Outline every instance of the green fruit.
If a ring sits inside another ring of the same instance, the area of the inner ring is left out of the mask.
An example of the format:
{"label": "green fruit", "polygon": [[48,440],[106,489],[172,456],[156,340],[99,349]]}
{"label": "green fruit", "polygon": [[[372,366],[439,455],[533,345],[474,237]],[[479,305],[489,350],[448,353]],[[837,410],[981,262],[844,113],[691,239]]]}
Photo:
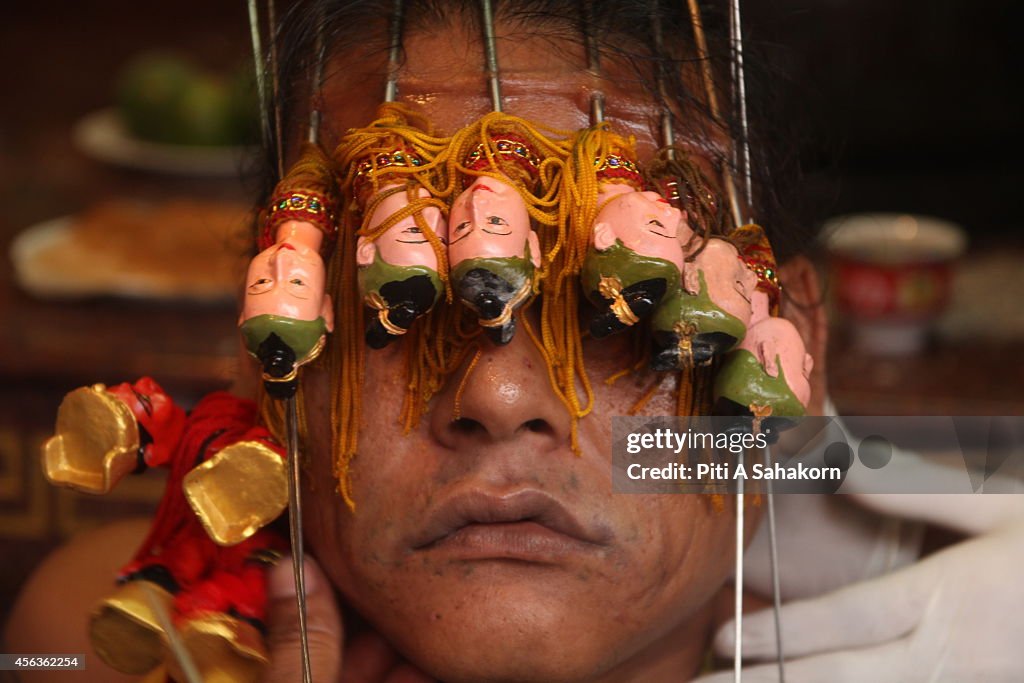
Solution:
{"label": "green fruit", "polygon": [[169,112],[176,107],[196,77],[194,68],[186,61],[172,54],[162,53],[147,53],[133,59],[122,71],[117,82],[117,100],[122,117],[129,131],[139,138],[162,142],[175,142],[178,127]]}
{"label": "green fruit", "polygon": [[232,121],[232,105],[229,91],[219,79],[205,75],[194,79],[181,96],[172,112],[175,123],[175,143],[194,145],[229,145],[235,143]]}

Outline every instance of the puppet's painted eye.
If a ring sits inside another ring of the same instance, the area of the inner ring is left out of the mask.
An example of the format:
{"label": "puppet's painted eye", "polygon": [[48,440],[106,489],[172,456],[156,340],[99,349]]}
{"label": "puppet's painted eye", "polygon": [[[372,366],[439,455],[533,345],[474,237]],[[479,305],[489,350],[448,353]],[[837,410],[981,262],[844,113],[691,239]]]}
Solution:
{"label": "puppet's painted eye", "polygon": [[489,216],[487,220],[488,224],[493,225],[508,225],[507,220],[500,216]]}
{"label": "puppet's painted eye", "polygon": [[305,285],[304,281],[298,278],[294,278],[289,281],[289,283],[295,285],[299,286],[303,286]]}
{"label": "puppet's painted eye", "polygon": [[470,221],[465,221],[461,223],[456,227],[456,231],[461,231],[465,230],[470,227]]}

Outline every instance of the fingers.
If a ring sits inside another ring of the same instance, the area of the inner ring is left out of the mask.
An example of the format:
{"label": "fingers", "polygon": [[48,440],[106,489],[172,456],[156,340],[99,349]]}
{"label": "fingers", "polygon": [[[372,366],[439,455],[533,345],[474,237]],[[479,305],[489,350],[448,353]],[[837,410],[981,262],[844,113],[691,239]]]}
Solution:
{"label": "fingers", "polygon": [[345,666],[341,678],[341,683],[380,683],[394,666],[397,659],[397,655],[388,643],[375,632],[366,632],[355,636],[345,649]]}
{"label": "fingers", "polygon": [[[785,662],[785,675],[787,683],[862,683],[867,680],[873,683],[904,683],[915,680],[928,680],[924,677],[915,677],[908,667],[915,666],[907,652],[908,642],[902,640],[870,649],[838,652]],[[778,666],[774,663],[751,667],[744,667],[742,671],[744,683],[776,683],[779,679]],[[693,683],[732,683],[735,674],[729,670],[694,679]]]}
{"label": "fingers", "polygon": [[[888,515],[920,520],[971,535],[981,534],[1015,523],[1024,523],[1024,496],[1017,495],[951,494],[857,494],[850,497],[865,507]],[[941,466],[922,461],[921,468],[940,468]],[[985,485],[994,485],[993,481]]]}
{"label": "fingers", "polygon": [[[270,572],[268,583],[267,645],[270,661],[263,679],[269,683],[301,680],[302,665],[298,615],[291,558],[285,555]],[[305,559],[305,573],[307,613],[307,626],[312,674],[315,681],[337,681],[341,670],[343,633],[341,617],[329,584],[316,562],[309,555]]]}
{"label": "fingers", "polygon": [[407,663],[403,663],[390,672],[388,676],[382,683],[435,683],[433,679],[411,665]]}
{"label": "fingers", "polygon": [[[937,580],[931,564],[926,561],[888,575],[850,586],[818,598],[794,602],[783,606],[780,613],[785,654],[787,658],[880,644],[903,636],[918,624]],[[744,658],[767,659],[776,657],[776,642],[773,610],[764,610],[743,616],[743,651]],[[734,626],[731,620],[719,630],[714,643],[715,653],[725,657],[733,655],[735,641]]]}
{"label": "fingers", "polygon": [[341,679],[341,683],[433,683],[434,679],[428,676],[412,665],[401,660],[395,651],[380,635],[372,630],[355,636],[345,649],[344,668]]}

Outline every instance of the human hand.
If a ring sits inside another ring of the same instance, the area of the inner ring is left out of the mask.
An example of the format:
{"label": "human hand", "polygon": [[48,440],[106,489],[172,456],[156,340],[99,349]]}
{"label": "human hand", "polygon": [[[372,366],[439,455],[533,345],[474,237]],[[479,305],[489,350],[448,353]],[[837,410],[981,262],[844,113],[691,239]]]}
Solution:
{"label": "human hand", "polygon": [[[916,681],[1016,681],[1024,679],[1024,666],[1018,657],[1019,635],[1024,629],[1024,588],[1017,578],[1018,568],[1024,560],[1024,498],[1014,495],[859,495],[852,498],[878,513],[937,524],[964,533],[970,538],[903,569],[816,597],[784,604],[780,615],[787,663],[786,676],[791,683],[807,681],[864,681],[912,683]],[[774,620],[770,609],[744,616],[743,655],[748,660],[763,661],[775,659]],[[744,669],[744,681],[776,681],[778,671],[774,662]],[[722,626],[715,640],[715,651],[729,657],[735,647],[732,622]],[[732,680],[732,671],[699,678],[699,683],[723,683]],[[939,466],[922,463],[922,468]]]}
{"label": "human hand", "polygon": [[[379,635],[373,631],[357,635],[345,644],[342,616],[329,582],[315,561],[307,555],[305,561],[305,576],[307,600],[307,627],[313,683],[434,683],[432,679],[401,659],[390,645]],[[301,650],[291,557],[283,557],[271,571],[268,582],[267,646],[270,662],[262,679],[267,682],[301,681]]]}

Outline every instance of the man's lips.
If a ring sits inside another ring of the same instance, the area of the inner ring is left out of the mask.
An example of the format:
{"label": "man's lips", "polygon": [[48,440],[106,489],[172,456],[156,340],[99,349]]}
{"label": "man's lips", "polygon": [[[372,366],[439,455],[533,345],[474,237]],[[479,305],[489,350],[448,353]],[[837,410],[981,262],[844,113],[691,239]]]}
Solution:
{"label": "man's lips", "polygon": [[538,562],[552,562],[571,554],[599,551],[607,545],[611,537],[610,530],[602,525],[584,525],[558,501],[546,493],[534,490],[521,490],[510,493],[499,493],[476,489],[456,494],[441,503],[428,515],[426,523],[413,536],[409,545],[414,551],[439,552],[461,559],[509,559]]}

